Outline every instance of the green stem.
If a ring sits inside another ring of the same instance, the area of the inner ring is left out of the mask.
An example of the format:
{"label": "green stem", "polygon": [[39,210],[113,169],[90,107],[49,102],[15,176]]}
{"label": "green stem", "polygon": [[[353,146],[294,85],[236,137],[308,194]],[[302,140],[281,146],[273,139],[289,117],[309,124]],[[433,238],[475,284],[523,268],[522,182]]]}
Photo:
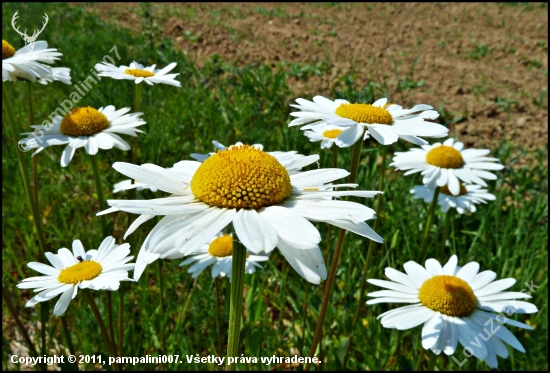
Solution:
{"label": "green stem", "polygon": [[[352,328],[349,337],[341,369],[345,369],[353,341],[354,333],[360,314],[364,299],[366,284],[370,261],[372,256],[374,245],[374,241],[370,240],[366,258],[362,271],[362,276],[360,282],[360,294],[352,324]],[[379,183],[378,190],[383,192],[385,179],[386,163],[388,150],[388,146],[383,146],[383,153],[382,162],[380,170]],[[382,204],[382,194],[377,194],[376,216],[378,217],[374,220],[373,227],[373,231],[377,229],[380,220],[379,216]]]}
{"label": "green stem", "polygon": [[420,254],[418,258],[418,263],[422,263],[424,258],[429,236],[430,229],[432,224],[433,218],[435,211],[435,209],[438,203],[438,198],[440,190],[440,187],[436,187],[431,205],[429,211],[425,229],[422,241],[421,249]]}
{"label": "green stem", "polygon": [[[323,326],[330,301],[339,261],[344,241],[346,230],[344,229],[339,229],[337,241],[335,250],[331,264],[329,274],[324,288],[321,307],[312,344],[309,353],[309,357],[313,358],[318,345],[321,339]],[[362,138],[353,145],[351,169],[348,182],[351,183],[355,183],[357,177],[361,154],[361,150],[363,142]],[[305,371],[309,370],[311,363],[305,365]]]}
{"label": "green stem", "polygon": [[398,363],[400,356],[401,343],[401,339],[402,331],[398,329],[397,334],[396,349],[395,351],[394,358],[391,371],[396,371],[397,369]]}
{"label": "green stem", "polygon": [[[246,257],[246,248],[236,239],[233,246],[232,263],[232,275],[230,295],[230,304],[229,325],[228,344],[227,355],[229,357],[238,357],[240,325],[242,315],[244,284],[244,280]],[[228,369],[237,369],[234,365],[232,366],[228,366]]]}
{"label": "green stem", "polygon": [[[219,292],[219,277],[218,275],[215,279],[216,300],[217,322],[217,326],[218,352],[218,356],[222,356],[222,347],[221,326],[221,308]],[[220,370],[222,366],[220,365]]]}
{"label": "green stem", "polygon": [[[134,110],[136,113],[139,112],[141,104],[141,99],[143,84],[136,84],[135,97],[135,105]],[[138,139],[137,134],[134,138],[133,142],[132,157],[132,162],[133,164],[137,164],[138,158]]]}
{"label": "green stem", "polygon": [[119,291],[119,297],[120,299],[118,317],[118,342],[119,356],[124,356],[123,353],[123,342],[124,338],[123,337],[124,327],[123,323],[124,313],[124,288],[123,284],[120,284]]}
{"label": "green stem", "polygon": [[[2,293],[3,299],[7,307],[9,312],[13,318],[24,339],[28,346],[31,353],[38,357],[40,356],[37,351],[28,334],[20,320],[17,313],[16,313],[12,303],[10,295],[8,295],[7,291],[4,285],[2,283]],[[45,364],[39,361],[39,365],[42,370],[46,372],[47,368]]]}
{"label": "green stem", "polygon": [[[85,290],[82,292],[86,294],[86,298],[93,313],[97,321],[99,327],[103,336],[105,342],[109,353],[111,357],[116,358],[117,356],[110,337],[102,318],[96,303],[93,296],[89,290]],[[113,363],[113,369],[119,371],[120,369],[118,363]]]}
{"label": "green stem", "polygon": [[158,265],[159,287],[160,295],[160,299],[161,315],[164,315],[161,319],[161,329],[160,331],[163,348],[164,352],[166,353],[165,327],[165,325],[164,321],[166,318],[165,314],[164,291],[164,282],[162,272],[162,262],[163,261],[159,260],[157,261]]}
{"label": "green stem", "polygon": [[[20,170],[28,202],[32,212],[33,220],[38,237],[39,244],[41,252],[39,254],[39,262],[45,261],[46,243],[41,218],[34,200],[26,168],[25,158],[22,152],[18,149],[14,150],[18,158]],[[13,110],[13,106],[11,99],[6,83],[2,84],[3,93],[2,97],[3,105],[7,113],[10,130],[17,147],[17,140],[20,132],[16,124],[15,117]]]}
{"label": "green stem", "polygon": [[[33,196],[35,203],[38,209],[38,186],[37,163],[37,158],[32,156],[32,161],[33,183]],[[33,102],[32,93],[32,82],[26,80],[27,92],[27,99],[29,107],[29,124],[32,125],[35,123],[34,116]]]}
{"label": "green stem", "polygon": [[[90,158],[94,176],[100,211],[106,210],[106,207],[101,178],[97,157],[93,155],[90,155]],[[102,227],[102,231],[103,237],[109,236],[107,229],[106,215],[100,215],[100,219]]]}
{"label": "green stem", "polygon": [[302,336],[300,349],[299,350],[302,357],[304,353],[303,348],[305,344],[306,324],[307,317],[307,313],[309,306],[309,293],[311,285],[310,284],[306,284],[306,288],[304,304],[303,310],[302,321]]}
{"label": "green stem", "polygon": [[65,315],[61,317],[62,322],[62,326],[66,341],[70,354],[74,355],[76,351],[75,350],[72,341],[66,315]]}

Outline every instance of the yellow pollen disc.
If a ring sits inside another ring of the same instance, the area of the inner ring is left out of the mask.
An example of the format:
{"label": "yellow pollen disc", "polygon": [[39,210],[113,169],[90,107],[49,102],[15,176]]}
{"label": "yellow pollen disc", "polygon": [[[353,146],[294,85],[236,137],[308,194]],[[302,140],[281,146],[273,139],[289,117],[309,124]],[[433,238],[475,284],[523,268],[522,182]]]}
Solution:
{"label": "yellow pollen disc", "polygon": [[61,283],[70,284],[77,284],[83,281],[87,280],[91,280],[99,276],[102,272],[102,266],[98,262],[92,261],[83,261],[71,266],[66,268],[61,271],[58,277],[58,281]]}
{"label": "yellow pollen disc", "polygon": [[156,75],[152,72],[144,70],[138,69],[126,69],[125,72],[125,74],[131,75],[137,77],[144,77],[144,78],[153,76]]}
{"label": "yellow pollen disc", "polygon": [[77,108],[73,110],[64,117],[61,123],[60,128],[61,133],[68,136],[78,137],[79,136],[90,136],[100,132],[109,127],[109,122],[107,118],[104,114],[89,106],[85,108]]}
{"label": "yellow pollen disc", "polygon": [[208,251],[210,255],[217,257],[224,257],[231,256],[233,251],[233,239],[231,235],[224,235],[215,239],[210,245]]}
{"label": "yellow pollen disc", "polygon": [[[455,196],[450,191],[447,185],[444,185],[444,186],[440,188],[440,193],[446,194],[448,195]],[[468,192],[464,185],[462,183],[458,183],[460,184],[460,191],[458,195],[459,196],[465,195]]]}
{"label": "yellow pollen disc", "polygon": [[2,59],[4,59],[12,57],[15,53],[16,52],[14,47],[6,41],[3,38],[2,43]]}
{"label": "yellow pollen disc", "polygon": [[443,275],[439,275],[431,278],[424,282],[419,291],[418,297],[423,305],[433,310],[449,316],[468,316],[476,309],[477,299],[472,289],[467,282],[455,276]]}
{"label": "yellow pollen disc", "polygon": [[322,136],[326,138],[337,138],[338,135],[343,132],[343,130],[335,129],[331,130],[328,130],[324,132],[323,132]]}
{"label": "yellow pollen disc", "polygon": [[191,181],[191,189],[194,196],[200,200],[212,206],[241,209],[241,208],[258,209],[262,207],[278,204],[291,194],[292,188],[287,170],[276,158],[252,146],[243,145],[232,147],[214,154],[202,163],[195,173]]}
{"label": "yellow pollen disc", "polygon": [[461,168],[464,164],[464,160],[460,152],[453,147],[449,146],[442,145],[437,147],[436,147],[429,151],[426,156],[426,162],[430,164],[441,168],[452,169],[456,169]]}
{"label": "yellow pollen disc", "polygon": [[369,104],[347,104],[343,103],[335,111],[336,114],[344,118],[351,119],[358,123],[375,124],[384,124],[389,125],[393,123],[393,117],[386,109],[373,106]]}

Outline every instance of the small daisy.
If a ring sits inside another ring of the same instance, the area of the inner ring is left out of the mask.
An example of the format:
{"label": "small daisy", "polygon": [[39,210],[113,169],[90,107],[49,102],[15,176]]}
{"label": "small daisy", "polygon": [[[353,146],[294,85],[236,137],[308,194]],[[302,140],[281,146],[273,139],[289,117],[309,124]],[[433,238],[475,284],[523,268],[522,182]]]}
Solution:
{"label": "small daisy", "polygon": [[166,84],[174,86],[181,87],[181,83],[174,78],[180,73],[174,74],[166,74],[176,66],[176,63],[172,63],[160,70],[155,70],[155,65],[148,67],[146,67],[134,61],[128,66],[123,66],[117,67],[109,63],[99,63],[95,65],[95,69],[99,72],[99,76],[110,77],[119,80],[134,80],[136,84],[144,82],[150,85],[159,84]]}
{"label": "small daisy", "polygon": [[121,281],[132,281],[128,276],[128,271],[135,269],[133,264],[127,264],[134,256],[127,256],[130,252],[130,244],[116,245],[114,237],[106,237],[98,249],[85,252],[81,240],[74,240],[72,246],[73,250],[72,254],[67,248],[61,248],[56,255],[50,252],[45,254],[52,266],[36,262],[30,262],[27,266],[44,275],[28,278],[16,286],[20,289],[32,289],[36,292],[40,292],[26,303],[26,307],[31,307],[40,302],[47,301],[58,295],[62,294],[54,308],[54,315],[61,316],[67,309],[71,300],[75,298],[78,289],[107,290],[113,291],[118,290]]}
{"label": "small daisy", "polygon": [[[326,277],[326,269],[318,244],[321,239],[319,232],[311,222],[325,222],[380,242],[384,241],[363,221],[375,218],[374,210],[358,203],[330,199],[350,195],[364,197],[373,197],[381,192],[373,191],[333,191],[340,187],[356,187],[357,184],[329,184],[333,181],[349,175],[347,171],[340,169],[318,169],[292,174],[286,168],[301,168],[317,161],[319,156],[294,158],[285,152],[266,153],[253,146],[242,145],[230,147],[211,156],[202,163],[194,161],[181,161],[168,170],[152,164],[136,165],[118,162],[112,166],[122,174],[156,187],[160,190],[173,195],[169,197],[150,200],[107,200],[111,208],[98,214],[120,211],[142,214],[127,230],[131,233],[141,224],[156,215],[164,216],[147,237],[138,255],[134,279],[138,280],[147,265],[159,258],[177,258],[192,252],[207,243],[228,225],[232,223],[238,238],[249,251],[256,254],[262,252],[269,253],[276,247],[299,274],[307,280],[317,284]],[[289,158],[291,166],[285,166],[278,156]]]}
{"label": "small daisy", "polygon": [[431,349],[437,356],[442,352],[450,356],[456,351],[458,342],[494,369],[498,366],[497,357],[508,358],[508,351],[503,341],[525,354],[525,350],[518,340],[503,324],[507,324],[529,330],[534,329],[526,324],[507,318],[503,313],[510,316],[514,313],[534,313],[538,311],[537,307],[530,303],[514,299],[531,297],[523,292],[502,292],[515,284],[516,280],[511,278],[494,281],[497,273],[490,271],[478,272],[480,267],[477,262],[471,262],[462,267],[457,266],[457,256],[453,255],[443,267],[436,259],[427,259],[425,268],[412,260],[404,264],[405,274],[389,267],[385,268],[385,274],[391,281],[372,279],[366,280],[370,283],[390,290],[377,291],[366,295],[377,298],[369,300],[366,304],[389,303],[410,303],[410,305],[391,310],[378,316],[384,327],[405,330],[413,328],[424,323],[422,331],[422,346],[426,349]]}
{"label": "small daisy", "polygon": [[24,133],[30,137],[18,141],[25,151],[37,148],[33,156],[49,146],[67,144],[61,156],[61,164],[64,168],[69,164],[77,148],[85,147],[87,153],[94,156],[100,148],[106,150],[115,147],[122,150],[130,150],[130,145],[121,138],[117,133],[133,136],[144,132],[135,128],[146,123],[140,117],[143,113],[137,113],[127,114],[131,108],[116,109],[113,105],[97,110],[90,107],[76,108],[63,117],[57,116],[53,119],[51,125],[36,125],[30,126],[37,131],[42,131],[46,134],[42,137],[34,136],[34,132]]}
{"label": "small daisy", "polygon": [[[334,143],[339,147],[348,147],[353,145],[353,143],[345,142],[349,140],[349,139],[342,135],[346,129],[346,128],[330,125],[317,125],[311,127],[311,130],[305,130],[304,135],[310,139],[310,142],[316,142],[321,141],[321,149],[331,148]],[[369,138],[369,132],[365,131],[363,138],[364,141]],[[304,129],[308,126],[305,126],[301,129]]]}
{"label": "small daisy", "polygon": [[487,186],[483,179],[496,180],[496,175],[485,170],[502,170],[504,166],[497,163],[498,159],[485,157],[491,151],[487,149],[463,149],[464,143],[456,142],[450,137],[442,144],[424,145],[420,148],[411,149],[407,152],[396,152],[391,166],[395,166],[397,170],[408,170],[405,175],[421,172],[423,176],[423,183],[433,190],[438,186],[442,187],[446,184],[453,195],[459,195],[460,189],[459,179],[466,183],[472,183]]}
{"label": "small daisy", "polygon": [[313,102],[300,98],[296,100],[299,105],[290,105],[303,111],[290,113],[291,116],[299,117],[290,122],[289,126],[310,124],[304,128],[311,129],[319,125],[331,125],[347,128],[339,136],[340,147],[349,146],[359,140],[364,132],[364,126],[368,129],[370,135],[380,143],[386,145],[394,143],[400,138],[418,145],[429,144],[419,137],[443,137],[447,135],[449,129],[432,121],[440,115],[431,106],[422,104],[415,106],[411,109],[404,109],[400,106],[395,104],[388,104],[386,98],[382,98],[372,104],[351,103],[345,100],[339,99],[333,101],[321,96],[314,96]]}
{"label": "small daisy", "polygon": [[22,48],[16,51],[13,46],[3,39],[2,42],[2,56],[3,60],[2,67],[3,81],[17,81],[20,77],[35,82],[37,81],[42,84],[58,80],[66,84],[71,84],[70,72],[70,68],[53,68],[44,64],[53,64],[63,54],[58,52],[56,48],[48,48],[47,41],[37,41]]}
{"label": "small daisy", "polygon": [[136,188],[137,191],[144,191],[142,190],[148,189],[152,191],[152,192],[156,192],[157,188],[149,186],[149,185],[137,181],[132,184],[132,180],[128,179],[115,184],[114,186],[113,193],[118,193],[118,192]]}
{"label": "small daisy", "polygon": [[[206,244],[202,246],[189,255],[194,255],[181,263],[180,266],[195,263],[188,269],[188,273],[192,273],[192,277],[195,278],[203,272],[206,267],[213,264],[211,274],[214,279],[219,275],[223,277],[226,276],[231,279],[233,244],[233,239],[232,234],[227,234],[219,233]],[[255,272],[257,267],[262,269],[262,266],[256,262],[260,262],[268,260],[268,256],[264,255],[249,255],[246,256],[245,272],[251,274]]]}
{"label": "small daisy", "polygon": [[[458,213],[463,214],[467,211],[474,213],[476,210],[475,204],[480,203],[485,203],[488,201],[494,201],[496,197],[480,186],[475,184],[467,185],[460,183],[460,192],[456,196],[451,193],[447,185],[441,187],[438,197],[438,203],[441,207],[442,212],[447,213],[451,207],[456,209]],[[413,187],[410,192],[413,194],[413,199],[423,199],[428,203],[433,201],[434,191],[423,185],[418,185]]]}

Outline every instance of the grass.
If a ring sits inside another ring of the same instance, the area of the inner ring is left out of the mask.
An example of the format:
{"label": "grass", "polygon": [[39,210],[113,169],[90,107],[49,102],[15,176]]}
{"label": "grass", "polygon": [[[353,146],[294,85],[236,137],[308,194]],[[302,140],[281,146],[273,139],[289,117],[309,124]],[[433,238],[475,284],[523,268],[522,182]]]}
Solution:
{"label": "grass", "polygon": [[[323,168],[330,164],[331,151],[320,151],[318,143],[309,143],[298,128],[288,128],[291,101],[296,97],[286,84],[288,76],[306,79],[324,71],[319,65],[270,68],[264,65],[238,67],[215,56],[201,68],[174,49],[170,40],[150,41],[147,36],[111,26],[81,9],[62,4],[27,4],[3,3],[3,37],[19,48],[23,43],[10,27],[10,16],[18,9],[25,27],[32,29],[35,15],[48,13],[51,23],[40,37],[64,53],[60,64],[71,68],[74,83],[86,78],[91,68],[116,45],[124,65],[133,60],[162,67],[175,60],[182,88],[158,85],[144,88],[142,106],[147,122],[145,136],[140,136],[140,161],[168,167],[196,152],[212,151],[211,139],[228,145],[238,141],[264,144],[266,150],[295,150],[303,154],[320,153]],[[518,279],[512,291],[520,291],[526,282],[540,286],[530,300],[541,310],[535,315],[519,315],[514,318],[537,327],[533,332],[509,327],[528,351],[526,355],[510,349],[510,359],[499,359],[499,369],[548,370],[547,232],[548,224],[547,184],[548,170],[544,163],[548,151],[529,152],[536,161],[525,167],[516,166],[528,152],[505,142],[491,152],[507,166],[489,186],[498,200],[479,207],[475,214],[456,217],[447,243],[442,242],[445,216],[438,211],[427,255],[444,262],[453,254],[459,255],[459,264],[476,261],[499,276]],[[162,275],[157,264],[150,265],[138,283],[124,284],[124,356],[180,354],[184,364],[162,364],[161,369],[217,369],[217,365],[188,363],[183,355],[225,355],[217,346],[215,281],[205,272],[195,282],[178,261],[162,261]],[[292,270],[276,249],[264,269],[246,277],[245,311],[240,350],[247,356],[289,356],[307,353],[312,339],[321,298],[321,287],[309,284]],[[78,150],[67,169],[58,165],[62,147],[51,147],[38,155],[40,208],[50,251],[69,246],[78,237],[87,249],[97,248],[102,239],[100,221],[94,214],[99,210],[91,167],[83,149]],[[40,309],[23,307],[32,293],[14,288],[24,278],[37,275],[25,265],[35,259],[38,247],[17,164],[14,141],[3,129],[2,148],[2,223],[3,241],[2,281],[38,348]],[[381,278],[386,265],[401,270],[404,262],[416,259],[428,207],[408,194],[413,185],[421,182],[418,175],[407,177],[389,167],[378,231],[387,242],[374,253],[369,278]],[[367,241],[349,233],[344,248],[332,302],[328,311],[320,354],[324,359],[322,370],[340,369],[356,304]],[[359,370],[387,369],[392,365],[397,332],[383,328],[375,316],[393,307],[385,304],[363,308],[347,368]],[[74,299],[66,314],[74,346],[78,354],[107,354],[106,346],[82,293]],[[127,82],[104,79],[78,103],[97,107],[113,104],[118,107],[133,106],[133,85]],[[384,83],[373,82],[358,88],[352,76],[344,76],[333,90],[333,97],[362,102],[398,94]],[[35,118],[42,122],[73,90],[61,83],[35,87]],[[363,148],[359,178],[361,189],[376,190],[381,146],[368,140]],[[400,370],[411,369],[428,353],[421,348],[419,327],[402,333],[402,353],[396,365]],[[116,161],[130,161],[130,154],[115,149],[98,153],[106,197],[113,198],[112,185],[124,178],[110,167]],[[7,312],[3,313],[3,369],[23,369],[21,365],[8,363],[10,355],[17,354],[17,343],[24,343]],[[54,301],[50,301],[50,318],[47,326],[48,354],[67,354],[60,319],[51,315]],[[21,132],[28,130],[28,115],[23,84],[10,84]],[[222,340],[225,344],[229,305],[229,282],[224,279],[221,283]],[[487,364],[471,358],[461,368],[447,357],[436,366],[447,370],[488,369]],[[149,221],[128,238],[135,254],[156,221]],[[128,224],[126,213],[108,215],[119,243]],[[343,148],[337,166],[349,169],[350,154]],[[160,369],[156,364],[125,365],[126,370]],[[94,292],[102,314],[106,314],[104,292]],[[239,369],[272,369],[274,365],[240,364]],[[404,151],[411,145],[399,141],[389,152]],[[164,310],[160,307],[159,278],[165,289]],[[163,195],[144,190],[137,198],[149,199]],[[327,228],[319,224],[324,252]],[[101,369],[98,364],[84,363],[79,369]],[[276,369],[297,370],[301,367],[280,364]],[[267,17],[283,15],[257,9]],[[118,308],[119,293],[113,293],[113,304]],[[374,199],[358,201],[374,208]],[[461,362],[464,358],[460,348],[455,357]],[[380,290],[368,285],[367,291]]]}

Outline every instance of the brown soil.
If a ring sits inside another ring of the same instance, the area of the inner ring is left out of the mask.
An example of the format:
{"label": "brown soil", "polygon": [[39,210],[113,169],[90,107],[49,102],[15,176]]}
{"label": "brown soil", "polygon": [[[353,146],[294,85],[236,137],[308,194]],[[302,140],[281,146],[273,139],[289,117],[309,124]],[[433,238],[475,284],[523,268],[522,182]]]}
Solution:
{"label": "brown soil", "polygon": [[[511,6],[493,3],[386,3],[382,4],[362,3],[171,3],[153,4],[150,9],[153,16],[152,30],[160,37],[171,37],[176,46],[200,65],[214,54],[241,64],[262,62],[274,66],[283,61],[300,64],[321,63],[328,67],[325,74],[304,79],[289,78],[289,84],[296,96],[309,99],[318,94],[330,97],[331,89],[343,75],[352,74],[359,88],[370,81],[388,85],[391,100],[405,107],[420,103],[430,104],[455,119],[454,134],[466,144],[493,148],[500,139],[510,140],[528,149],[547,148],[548,140],[547,56],[548,33],[548,11],[540,4]],[[139,31],[145,31],[144,7],[136,3],[101,3],[92,7],[105,19]],[[406,78],[411,82],[425,82],[422,87],[398,90],[399,80],[403,85]]]}

